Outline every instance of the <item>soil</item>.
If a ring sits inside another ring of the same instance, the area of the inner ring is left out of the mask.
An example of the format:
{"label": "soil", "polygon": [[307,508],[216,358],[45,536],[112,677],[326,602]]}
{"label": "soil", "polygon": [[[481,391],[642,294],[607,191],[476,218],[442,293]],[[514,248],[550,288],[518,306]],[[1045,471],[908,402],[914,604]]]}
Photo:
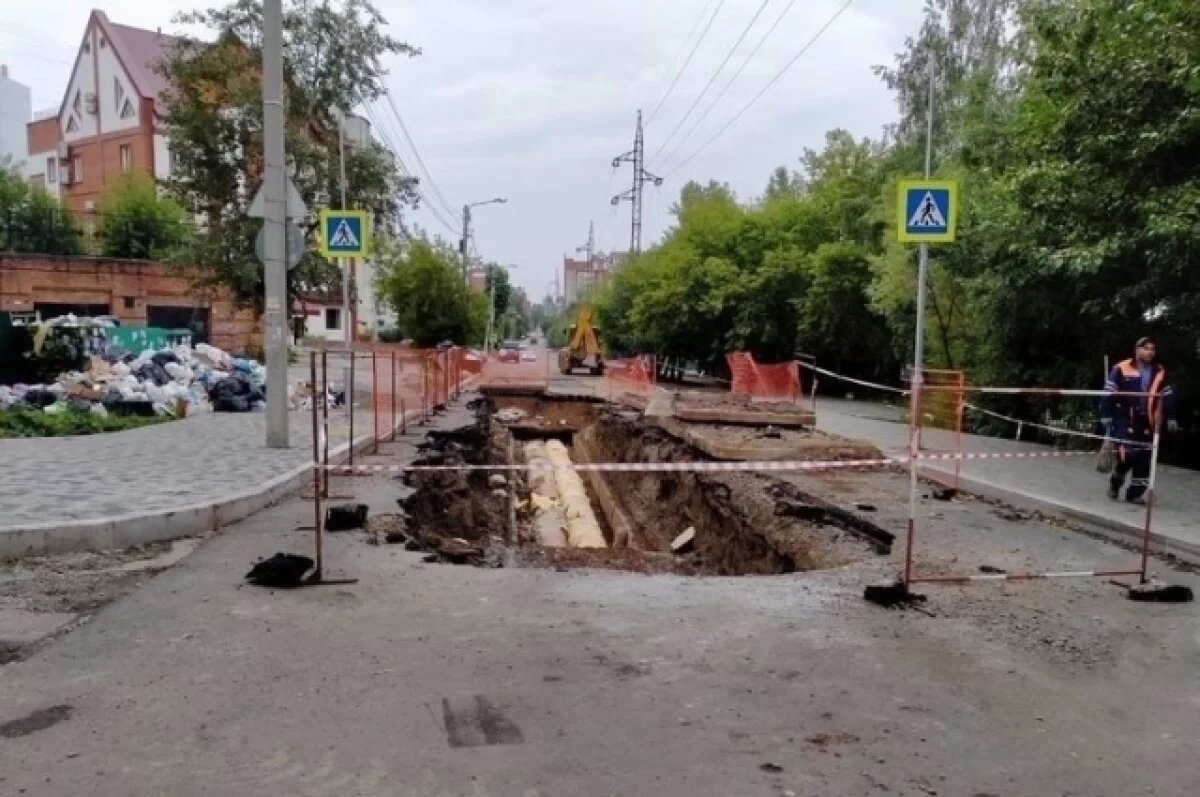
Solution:
{"label": "soil", "polygon": [[[556,567],[590,567],[699,575],[763,575],[836,567],[890,550],[890,535],[866,519],[833,507],[774,478],[746,473],[605,473],[601,477],[613,501],[610,505],[633,531],[628,548],[586,551],[538,548],[529,515],[517,512],[515,529],[506,515],[511,501],[521,507],[530,495],[524,473],[510,472],[499,490],[488,472],[411,472],[408,482],[416,491],[401,503],[409,518],[408,532],[426,549],[445,555],[447,540],[458,540],[475,546],[453,561]],[[495,397],[477,408],[478,423],[434,440],[420,463],[513,463],[513,426],[528,433],[530,419],[542,418],[550,428],[567,425],[580,430],[572,436],[577,459],[599,462],[661,462],[706,461],[710,457],[665,430],[642,420],[637,413],[587,402],[549,400],[538,397]],[[671,542],[689,526],[695,529],[694,552],[683,555],[670,553]],[[494,421],[498,409],[520,408],[529,415],[508,425]],[[591,496],[611,544],[614,523]],[[827,451],[839,443],[825,435],[807,434]]]}
{"label": "soil", "polygon": [[153,543],[140,547],[106,552],[78,552],[0,562],[0,603],[35,612],[89,612],[129,592],[160,568],[140,566],[168,553],[172,548],[172,543]]}
{"label": "soil", "polygon": [[699,392],[681,391],[674,394],[675,407],[680,408],[719,409],[725,408],[751,412],[756,411],[774,413],[791,413],[800,412],[804,406],[803,400],[799,402],[759,399],[731,394],[727,392],[707,391]]}

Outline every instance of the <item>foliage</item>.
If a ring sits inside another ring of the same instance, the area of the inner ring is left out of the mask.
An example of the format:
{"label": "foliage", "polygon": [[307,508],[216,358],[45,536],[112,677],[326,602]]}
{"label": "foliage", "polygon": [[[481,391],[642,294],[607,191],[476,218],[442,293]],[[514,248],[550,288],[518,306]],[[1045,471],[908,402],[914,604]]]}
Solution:
{"label": "foliage", "polygon": [[140,259],[160,259],[172,254],[185,242],[187,229],[184,210],[170,198],[160,197],[157,187],[149,176],[139,174],[125,176],[107,189],[101,201],[102,222],[99,231],[103,255],[113,257]]}
{"label": "foliage", "polygon": [[[205,269],[207,282],[228,287],[239,302],[261,309],[264,272],[254,253],[253,239],[262,223],[244,215],[263,175],[261,61],[262,10],[260,0],[233,0],[223,7],[181,15],[178,22],[205,26],[216,34],[214,43],[183,42],[162,67],[171,87],[166,100],[166,123],[176,166],[167,188],[187,211],[203,219],[202,229],[181,262]],[[383,95],[383,58],[392,53],[416,55],[416,49],[383,33],[384,20],[369,0],[299,1],[288,4],[284,16],[285,136],[289,175],[310,210],[340,205],[338,133],[336,115]],[[400,207],[416,203],[413,178],[401,176],[393,160],[373,143],[345,149],[348,206],[371,211],[385,234],[394,225]],[[290,294],[340,292],[340,270],[311,250],[288,276]],[[315,217],[299,220],[310,234],[315,227]]]}
{"label": "foliage", "polygon": [[[923,173],[929,66],[934,65],[933,174],[959,181],[962,204],[957,242],[931,248],[925,357],[931,366],[966,368],[972,383],[1098,388],[1102,360],[1128,357],[1135,338],[1153,333],[1179,396],[1183,426],[1196,427],[1200,394],[1200,113],[1200,20],[1194,0],[927,0],[924,24],[889,66],[876,68],[899,102],[899,119],[882,141],[857,141],[840,130],[828,134],[823,150],[801,152],[798,169],[781,166],[771,174],[760,202],[740,205],[724,185],[689,183],[674,210],[677,222],[659,244],[620,268],[598,301],[602,323],[618,347],[716,364],[726,349],[745,346],[764,360],[802,350],[843,372],[895,381],[899,363],[910,360],[915,320],[916,251],[894,241],[895,183]],[[993,407],[1035,419],[1036,411],[1018,399],[994,399]],[[1197,458],[1200,447],[1177,441],[1179,456]]]}
{"label": "foliage", "polygon": [[487,320],[487,299],[480,294],[469,292],[463,282],[457,256],[452,248],[440,241],[431,242],[421,237],[404,242],[382,246],[378,255],[376,294],[396,312],[398,329],[404,338],[411,338],[419,346],[433,346],[445,340],[476,345],[482,342]]}
{"label": "foliage", "polygon": [[116,414],[100,415],[71,407],[55,413],[49,413],[36,409],[15,409],[0,410],[0,438],[19,438],[52,437],[86,435],[118,431],[152,425],[172,420],[172,416],[141,416]]}
{"label": "foliage", "polygon": [[79,254],[83,251],[79,232],[72,215],[57,199],[41,189],[29,187],[16,170],[10,168],[0,168],[0,251],[63,255]]}

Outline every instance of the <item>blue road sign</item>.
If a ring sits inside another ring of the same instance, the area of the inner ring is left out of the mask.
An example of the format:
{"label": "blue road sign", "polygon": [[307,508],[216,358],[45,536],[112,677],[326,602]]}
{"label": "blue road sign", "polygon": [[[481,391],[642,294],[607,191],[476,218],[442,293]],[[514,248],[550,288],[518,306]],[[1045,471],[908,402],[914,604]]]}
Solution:
{"label": "blue road sign", "polygon": [[364,211],[340,210],[323,209],[319,214],[320,253],[326,257],[335,258],[365,257],[368,251],[370,230],[368,213]]}
{"label": "blue road sign", "polygon": [[903,242],[952,242],[955,238],[958,212],[957,183],[952,181],[913,180],[900,182],[897,209],[897,230],[899,240]]}

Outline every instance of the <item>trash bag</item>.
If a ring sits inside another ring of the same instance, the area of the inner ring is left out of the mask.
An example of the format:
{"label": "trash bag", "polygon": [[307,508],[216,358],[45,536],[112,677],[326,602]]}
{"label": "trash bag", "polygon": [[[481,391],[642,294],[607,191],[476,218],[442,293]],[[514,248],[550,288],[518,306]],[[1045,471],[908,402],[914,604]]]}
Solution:
{"label": "trash bag", "polygon": [[1116,462],[1116,457],[1115,444],[1110,440],[1106,440],[1097,454],[1096,463],[1096,470],[1101,473],[1105,474],[1110,473],[1114,470]]}
{"label": "trash bag", "polygon": [[39,388],[32,388],[25,393],[22,399],[25,403],[38,408],[43,408],[52,405],[58,400],[58,396],[53,392]]}
{"label": "trash bag", "polygon": [[156,386],[162,386],[167,384],[172,381],[171,377],[161,364],[150,362],[141,365],[132,372],[134,376],[139,379],[152,381]]}
{"label": "trash bag", "polygon": [[151,357],[151,361],[161,367],[169,363],[174,364],[179,364],[179,359],[172,352],[166,351],[161,351],[154,353]]}
{"label": "trash bag", "polygon": [[214,412],[249,412],[252,406],[245,396],[234,396],[219,396],[213,400],[212,404]]}
{"label": "trash bag", "polygon": [[362,528],[366,523],[369,507],[365,504],[342,504],[328,507],[326,511],[325,524],[325,531],[335,532]]}
{"label": "trash bag", "polygon": [[305,556],[279,552],[267,559],[255,563],[245,577],[248,582],[261,586],[287,589],[299,587],[306,572],[314,566],[314,560]]}

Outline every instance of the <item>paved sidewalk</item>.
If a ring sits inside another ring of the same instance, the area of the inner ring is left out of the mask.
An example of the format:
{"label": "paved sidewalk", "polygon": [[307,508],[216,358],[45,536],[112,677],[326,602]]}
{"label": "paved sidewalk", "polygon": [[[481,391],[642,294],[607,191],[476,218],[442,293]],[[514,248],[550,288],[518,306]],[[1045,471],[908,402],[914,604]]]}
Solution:
{"label": "paved sidewalk", "polygon": [[[1012,502],[1033,505],[1067,514],[1128,538],[1141,536],[1145,515],[1145,508],[1107,499],[1105,477],[1095,471],[1093,457],[1084,455],[1076,457],[1018,460],[964,460],[962,464],[963,488]],[[1166,466],[1159,466],[1153,521],[1156,550],[1166,550],[1193,560],[1200,560],[1200,472]],[[907,454],[907,431],[902,409],[881,404],[819,398],[817,404],[818,428],[831,433],[870,440],[889,454]],[[975,435],[964,435],[964,452],[1032,452],[1052,450],[1042,445]],[[953,434],[944,430],[925,429],[924,445],[927,449],[954,450]],[[938,474],[953,473],[953,462],[932,463],[927,469]]]}
{"label": "paved sidewalk", "polygon": [[[289,425],[292,447],[283,451],[265,447],[265,413],[210,414],[124,432],[79,437],[0,440],[0,459],[4,464],[4,477],[0,482],[0,556],[77,548],[101,548],[126,542],[131,544],[193,533],[204,528],[170,534],[172,521],[181,527],[240,518],[279,497],[297,484],[296,474],[311,461],[311,415],[307,412],[292,412]],[[331,452],[344,445],[348,438],[348,415],[341,409],[330,413]],[[355,439],[372,433],[370,412],[355,413]],[[213,507],[261,496],[257,506],[245,504],[224,515]],[[157,529],[131,530],[131,526],[157,515]]]}

